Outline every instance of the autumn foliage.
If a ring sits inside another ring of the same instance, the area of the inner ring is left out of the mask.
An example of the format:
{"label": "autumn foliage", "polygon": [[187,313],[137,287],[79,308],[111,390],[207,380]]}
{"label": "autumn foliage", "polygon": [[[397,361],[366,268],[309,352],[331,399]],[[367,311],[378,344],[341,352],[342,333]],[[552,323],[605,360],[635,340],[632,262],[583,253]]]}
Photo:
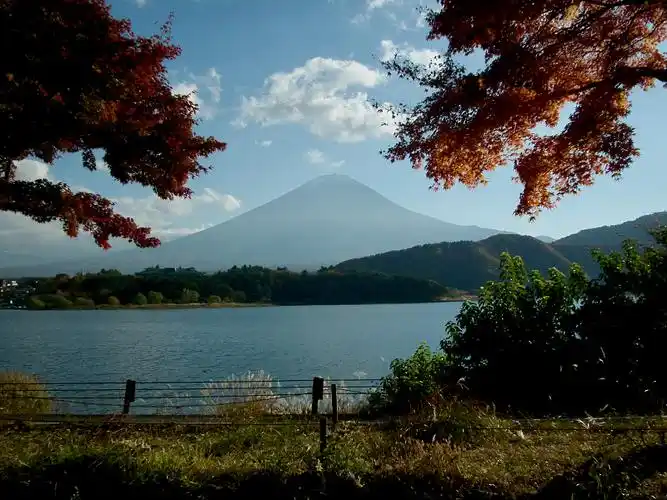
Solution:
{"label": "autumn foliage", "polygon": [[61,221],[67,234],[75,237],[81,230],[91,233],[99,247],[108,248],[110,238],[125,238],[140,247],[154,247],[160,242],[150,235],[150,229],[137,226],[133,220],[115,213],[112,202],[99,195],[85,192],[74,192],[65,184],[48,180],[24,181],[16,178],[16,162],[31,157],[51,164],[63,153],[81,153],[85,169],[96,170],[94,150],[101,150],[110,175],[120,183],[137,183],[151,188],[162,199],[189,196],[188,180],[208,170],[198,159],[225,149],[225,144],[211,137],[201,137],[194,133],[197,108],[186,96],[174,95],[167,79],[165,62],[178,56],[181,50],[170,41],[168,21],[159,34],[148,38],[134,35],[129,21],[113,18],[104,0],[0,0],[0,34],[3,50],[0,62],[0,210],[24,214],[39,222]]}
{"label": "autumn foliage", "polygon": [[[550,208],[565,195],[578,192],[582,186],[590,185],[598,174],[619,175],[639,153],[633,142],[634,130],[624,121],[630,110],[629,93],[636,88],[648,89],[658,81],[667,82],[667,59],[658,47],[667,37],[667,3],[663,0],[440,0],[441,8],[428,13],[429,40],[447,39],[448,49],[428,67],[418,66],[408,60],[399,58],[387,63],[387,69],[420,84],[427,92],[427,97],[415,107],[400,109],[403,119],[397,133],[397,143],[384,153],[392,161],[408,159],[415,168],[423,168],[436,187],[450,188],[457,182],[473,187],[486,182],[485,174],[504,164],[513,164],[518,180],[525,186],[515,213],[535,216],[542,208]],[[483,68],[478,71],[468,70],[460,57],[471,55],[473,51],[482,52],[485,58]],[[569,104],[574,107],[564,128],[558,127],[564,107]]]}

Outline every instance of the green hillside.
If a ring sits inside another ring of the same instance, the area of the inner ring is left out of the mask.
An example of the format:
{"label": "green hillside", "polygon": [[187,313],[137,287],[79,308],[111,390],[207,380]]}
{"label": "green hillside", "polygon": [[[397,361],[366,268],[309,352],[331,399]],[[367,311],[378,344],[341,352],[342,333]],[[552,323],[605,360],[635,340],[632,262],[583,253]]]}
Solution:
{"label": "green hillside", "polygon": [[571,261],[550,245],[529,236],[504,234],[493,236],[479,242],[464,241],[422,245],[407,249],[383,253],[367,257],[349,260],[338,264],[335,268],[341,271],[375,272],[433,280],[450,288],[469,291],[474,291],[486,282],[498,278],[499,257],[502,252],[506,251],[514,255],[523,256],[529,268],[545,270],[553,266],[566,272]]}
{"label": "green hillside", "polygon": [[498,234],[477,242],[465,241],[430,244],[348,260],[340,263],[334,268],[344,271],[383,273],[436,281],[446,287],[466,291],[475,291],[486,282],[498,278],[499,256],[503,252],[521,256],[529,269],[545,271],[553,266],[565,273],[573,262],[579,263],[590,276],[598,275],[599,269],[591,254],[592,249],[597,248],[606,253],[620,248],[623,240],[632,239],[644,245],[651,244],[650,229],[667,223],[667,212],[659,212],[617,225],[588,229],[549,243],[533,237],[513,234]]}
{"label": "green hillside", "polygon": [[556,246],[570,246],[574,245],[598,248],[620,248],[622,242],[627,239],[631,239],[636,241],[641,244],[652,244],[653,241],[650,235],[649,230],[658,226],[667,224],[667,212],[656,212],[638,218],[634,220],[611,226],[604,226],[583,230],[555,241],[552,244]]}

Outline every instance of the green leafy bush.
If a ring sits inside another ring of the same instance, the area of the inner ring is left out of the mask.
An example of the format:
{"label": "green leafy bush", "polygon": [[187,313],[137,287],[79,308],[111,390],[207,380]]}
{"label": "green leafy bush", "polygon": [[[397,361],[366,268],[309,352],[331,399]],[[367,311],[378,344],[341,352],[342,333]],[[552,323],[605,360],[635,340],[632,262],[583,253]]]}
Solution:
{"label": "green leafy bush", "polygon": [[113,296],[109,296],[108,299],[108,304],[111,306],[117,306],[121,305],[120,301],[117,297]]}
{"label": "green leafy bush", "polygon": [[200,299],[200,293],[195,290],[184,288],[186,289],[182,289],[180,302],[183,304],[197,303]]}
{"label": "green leafy bush", "polygon": [[447,323],[447,336],[440,345],[448,360],[445,379],[450,385],[459,380],[464,382],[466,396],[495,404],[504,409],[536,414],[578,414],[608,412],[663,412],[667,394],[667,374],[663,367],[667,340],[667,230],[663,229],[653,233],[658,246],[641,250],[631,242],[626,242],[621,253],[593,253],[602,271],[597,279],[589,280],[578,265],[573,265],[568,276],[552,269],[546,278],[536,272],[527,272],[521,259],[504,254],[501,261],[501,277],[499,281],[489,283],[481,290],[478,302],[466,302],[454,321]]}
{"label": "green leafy bush", "polygon": [[64,296],[57,293],[55,294],[42,295],[38,297],[45,305],[46,309],[66,309],[72,307],[72,302]]}
{"label": "green leafy bush", "polygon": [[451,382],[462,380],[465,386],[472,388],[474,396],[504,406],[533,407],[545,411],[558,404],[554,399],[568,394],[561,394],[570,372],[567,366],[579,344],[577,311],[588,287],[588,280],[580,266],[573,265],[568,276],[555,269],[550,269],[546,278],[536,271],[528,272],[521,258],[504,253],[501,257],[500,280],[488,283],[480,290],[478,302],[465,302],[455,319],[446,325],[447,336],[440,344],[449,361],[446,378]]}
{"label": "green leafy bush", "polygon": [[141,293],[137,293],[132,302],[136,305],[142,306],[147,304],[148,302],[147,297],[143,294]]}
{"label": "green leafy bush", "polygon": [[211,304],[218,304],[222,301],[220,297],[216,295],[212,295],[208,297],[208,303]]}
{"label": "green leafy bush", "polygon": [[386,412],[403,414],[421,410],[429,402],[438,402],[442,395],[442,377],[446,364],[446,357],[441,353],[432,351],[426,343],[420,345],[412,356],[406,359],[396,359],[391,362],[389,375],[382,378],[379,389],[371,395],[370,404],[373,409]]}
{"label": "green leafy bush", "polygon": [[163,302],[164,298],[162,293],[153,291],[149,291],[147,296],[148,302],[148,303],[153,304],[160,304]]}
{"label": "green leafy bush", "polygon": [[76,297],[74,300],[73,305],[77,307],[94,307],[95,303],[92,299],[84,297]]}
{"label": "green leafy bush", "polygon": [[37,297],[33,296],[30,296],[26,301],[26,307],[29,309],[34,310],[38,310],[45,309],[46,306],[44,302]]}

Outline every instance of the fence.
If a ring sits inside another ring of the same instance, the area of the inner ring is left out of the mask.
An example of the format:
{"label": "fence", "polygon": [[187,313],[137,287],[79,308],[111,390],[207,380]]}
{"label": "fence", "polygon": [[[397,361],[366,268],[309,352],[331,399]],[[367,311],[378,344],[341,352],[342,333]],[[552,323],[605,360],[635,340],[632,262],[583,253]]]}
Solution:
{"label": "fence", "polygon": [[[265,425],[292,425],[306,421],[319,427],[320,447],[325,450],[329,426],[333,431],[340,420],[352,420],[355,424],[370,425],[386,425],[388,420],[360,420],[360,411],[365,407],[369,397],[378,386],[380,379],[341,379],[334,383],[323,378],[275,380],[259,376],[254,378],[213,381],[137,381],[129,379],[124,382],[101,381],[85,382],[0,382],[0,422],[31,422],[41,424],[69,423],[80,424],[120,423],[125,424],[172,424],[234,426]],[[561,419],[558,426],[543,426],[544,422],[554,424],[552,419],[507,419],[508,427],[471,427],[467,430],[505,430],[515,432],[570,432],[582,430],[615,434],[634,431],[659,433],[664,444],[667,431],[667,417],[654,417],[649,424],[638,426],[633,422],[641,416],[617,416],[603,418]],[[21,402],[45,401],[51,409],[49,413],[7,411],[2,406],[21,408]],[[248,405],[258,405],[252,419],[244,418]]]}
{"label": "fence", "polygon": [[[270,414],[304,414],[308,408],[313,416],[322,411],[337,414],[339,410],[353,413],[361,407],[373,389],[377,387],[380,379],[341,379],[334,383],[323,378],[275,380],[260,374],[252,378],[215,381],[145,381],[127,380],[123,383],[108,381],[82,382],[47,382],[37,385],[33,382],[0,382],[0,395],[17,403],[24,401],[33,402],[43,400],[51,405],[52,411],[49,415],[50,420],[55,419],[54,414],[63,416],[126,415],[198,416],[219,414],[226,406],[238,406],[242,403],[263,403]],[[33,415],[32,420],[37,420],[45,415]],[[1,418],[8,419],[7,415]]]}
{"label": "fence", "polygon": [[[87,424],[121,422],[125,424],[186,424],[227,426],[232,425],[290,425],[304,418],[315,424],[318,419],[321,450],[326,446],[328,422],[334,428],[339,420],[357,416],[369,396],[379,383],[379,379],[342,379],[334,383],[323,378],[274,380],[261,374],[253,378],[212,381],[138,381],[128,379],[124,383],[108,381],[80,382],[0,382],[0,404],[20,411],[4,411],[0,406],[0,421],[47,424],[64,423],[80,423]],[[20,412],[26,403],[33,405],[40,402],[51,408],[51,412]],[[261,418],[243,419],[248,408],[259,411]]]}

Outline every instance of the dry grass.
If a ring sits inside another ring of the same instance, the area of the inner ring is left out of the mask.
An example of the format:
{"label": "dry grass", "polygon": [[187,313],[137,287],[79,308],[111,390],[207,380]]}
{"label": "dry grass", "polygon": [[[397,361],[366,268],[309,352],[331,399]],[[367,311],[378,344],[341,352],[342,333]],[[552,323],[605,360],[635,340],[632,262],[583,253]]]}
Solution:
{"label": "dry grass", "polygon": [[[0,431],[0,471],[14,471],[6,477],[16,478],[17,471],[38,484],[48,467],[59,467],[73,474],[99,474],[99,464],[106,464],[105,477],[113,470],[113,480],[135,486],[167,483],[192,493],[234,477],[236,482],[254,481],[258,473],[273,474],[287,481],[312,474],[330,476],[328,487],[333,488],[333,478],[338,478],[363,491],[399,477],[417,481],[435,478],[436,483],[470,492],[480,490],[502,494],[501,499],[555,489],[561,494],[541,498],[659,498],[667,493],[667,449],[659,445],[662,433],[648,428],[667,425],[662,419],[641,419],[621,423],[614,421],[591,425],[586,422],[561,422],[517,423],[497,416],[490,412],[460,405],[451,405],[438,411],[435,418],[412,418],[381,425],[357,422],[341,422],[330,437],[325,453],[320,456],[317,426],[311,421],[287,421],[274,425],[259,425],[248,420],[247,425],[221,428],[189,428],[167,427],[76,429],[67,428]],[[11,487],[19,487],[16,479],[5,479]]]}
{"label": "dry grass", "polygon": [[[284,389],[282,383],[263,371],[250,371],[239,377],[233,375],[224,380],[209,383],[201,392],[205,403],[211,405],[209,411],[215,415],[231,419],[259,418],[267,415],[308,415],[311,411],[312,398],[310,384],[303,384],[298,389],[293,386]],[[338,411],[342,414],[357,414],[366,408],[368,398],[367,394],[358,394],[341,382],[337,382]],[[328,414],[332,412],[332,405],[330,385],[335,382],[325,379],[324,398],[318,403],[318,412]]]}
{"label": "dry grass", "polygon": [[[477,498],[567,498],[667,498],[667,446],[662,445],[667,419],[663,417],[626,419],[559,421],[515,421],[495,414],[490,408],[450,401],[431,407],[421,415],[374,422],[362,421],[340,422],[328,440],[326,451],[320,454],[317,421],[306,418],[310,410],[310,388],[291,390],[261,371],[208,384],[200,393],[215,415],[238,424],[221,427],[145,426],[51,427],[41,426],[0,429],[0,498],[96,498],[128,498],[154,498],[169,490],[168,498],[217,498],[221,491],[250,488],[244,497],[281,496],[288,498],[311,498],[323,492],[332,496],[358,495],[376,498],[391,496],[441,496]],[[17,399],[16,394],[48,397],[44,386],[34,377],[13,373],[0,374],[0,382],[24,382],[20,392],[16,388],[0,390],[1,411],[41,413],[50,410],[50,399]],[[366,396],[337,383],[340,413],[353,413],[364,409]],[[330,411],[330,392],[325,386],[325,400],[319,404],[321,413]],[[261,419],[272,415],[272,425]]]}
{"label": "dry grass", "polygon": [[34,414],[47,413],[51,411],[53,402],[50,398],[45,386],[36,376],[12,371],[0,372],[0,414]]}

